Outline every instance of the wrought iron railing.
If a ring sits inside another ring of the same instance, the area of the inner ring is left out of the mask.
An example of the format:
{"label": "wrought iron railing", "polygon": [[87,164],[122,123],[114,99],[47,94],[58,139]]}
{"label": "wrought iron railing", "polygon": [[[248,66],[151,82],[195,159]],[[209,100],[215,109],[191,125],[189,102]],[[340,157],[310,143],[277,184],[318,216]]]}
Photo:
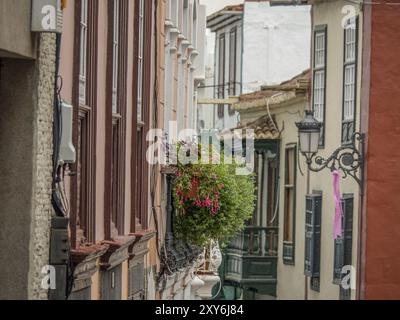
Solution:
{"label": "wrought iron railing", "polygon": [[174,233],[173,222],[175,214],[175,209],[173,203],[172,185],[173,185],[174,174],[168,173],[166,174],[167,194],[167,220],[165,242],[160,253],[161,259],[161,270],[160,274],[170,275],[194,264],[202,252],[202,249],[184,242],[176,238]]}

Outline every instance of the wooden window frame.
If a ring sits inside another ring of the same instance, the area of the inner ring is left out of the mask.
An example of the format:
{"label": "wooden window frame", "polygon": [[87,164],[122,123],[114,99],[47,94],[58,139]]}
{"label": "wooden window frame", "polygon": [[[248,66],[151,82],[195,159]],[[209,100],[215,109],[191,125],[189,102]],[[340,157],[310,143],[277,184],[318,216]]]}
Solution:
{"label": "wooden window frame", "polygon": [[229,95],[231,96],[235,96],[236,94],[236,84],[237,70],[236,66],[237,56],[237,27],[235,27],[230,30],[229,45]]}
{"label": "wooden window frame", "polygon": [[[284,195],[284,227],[283,234],[284,238],[283,245],[283,260],[284,264],[291,265],[295,265],[295,246],[296,224],[296,197],[297,175],[297,144],[288,144],[285,149],[285,168],[284,176],[285,174]],[[293,172],[293,184],[288,183],[290,179],[289,174],[289,154],[291,151],[293,154],[293,166],[291,169]],[[291,208],[291,212],[288,212],[290,207],[288,203],[288,199],[287,195],[290,195],[290,190],[292,194],[290,200],[292,203]],[[291,241],[286,238],[287,229],[290,225],[291,230],[287,231],[291,233]],[[288,219],[291,218],[291,222],[289,225]]]}
{"label": "wooden window frame", "polygon": [[[150,128],[150,107],[152,104],[151,92],[152,84],[151,70],[152,56],[152,22],[153,2],[144,0],[144,17],[143,42],[138,41],[138,33],[134,31],[134,53],[135,61],[133,65],[133,73],[136,78],[133,85],[133,110],[137,110],[138,106],[138,91],[142,89],[142,106],[143,110],[142,119],[138,119],[138,112],[133,112],[132,123],[132,146],[136,147],[132,150],[131,163],[131,222],[130,229],[133,234],[148,229],[148,204],[149,198],[148,194],[149,182],[149,164],[146,159],[146,155],[148,143],[145,136]],[[143,72],[139,74],[138,62],[139,56],[139,45],[143,43]],[[135,0],[135,30],[138,30],[139,22],[139,2],[142,0]],[[142,83],[139,89],[138,79],[142,79]]]}
{"label": "wooden window frame", "polygon": [[189,22],[190,12],[189,1],[187,0],[183,0],[183,24],[182,28],[183,34],[186,38],[189,38]]}
{"label": "wooden window frame", "polygon": [[[235,27],[230,30],[229,41],[229,96],[235,96],[237,92],[236,93],[237,79],[237,69],[236,65],[237,61],[237,27]],[[229,105],[229,115],[231,116],[235,114],[235,110],[233,109],[231,105]]]}
{"label": "wooden window frame", "polygon": [[[351,144],[353,136],[355,132],[356,124],[357,96],[358,66],[359,25],[359,18],[358,16],[348,20],[347,23],[352,24],[352,19],[354,19],[355,28],[354,59],[347,59],[348,55],[347,48],[347,42],[348,30],[344,29],[344,38],[343,42],[344,46],[343,67],[343,95],[342,124],[342,134],[341,141],[343,145]],[[350,67],[354,67],[354,86],[353,90],[354,100],[352,105],[353,111],[353,119],[346,119],[345,111],[346,105],[346,70]]]}
{"label": "wooden window frame", "polygon": [[86,88],[87,74],[87,61],[88,29],[88,25],[89,11],[88,13],[89,5],[89,0],[80,0],[80,31],[79,35],[80,39],[79,52],[79,105],[87,105],[86,97],[86,93],[87,87]]}
{"label": "wooden window frame", "polygon": [[[85,68],[86,73],[83,87],[81,79],[82,64],[81,59],[83,55],[81,53],[83,42],[81,34],[82,12],[82,1],[75,1],[75,8],[74,29],[75,34],[74,47],[74,55],[73,78],[78,80],[73,82],[73,103],[74,107],[73,120],[73,142],[77,147],[77,162],[71,166],[73,174],[71,178],[71,212],[70,216],[71,220],[70,226],[71,230],[71,247],[77,249],[80,245],[93,244],[96,240],[95,226],[96,182],[96,139],[97,125],[96,121],[97,113],[96,107],[97,103],[97,62],[98,58],[97,54],[98,40],[98,2],[93,0],[88,0],[87,13],[86,48]],[[81,124],[85,122],[85,132],[80,132]],[[82,143],[85,150],[84,153],[80,151]],[[82,99],[82,88],[84,88],[84,99]]]}
{"label": "wooden window frame", "polygon": [[171,14],[171,20],[176,28],[178,25],[178,19],[179,21],[178,15],[179,5],[178,1],[180,0],[170,0]]}
{"label": "wooden window frame", "polygon": [[[104,228],[105,239],[113,241],[116,236],[125,235],[125,194],[126,158],[126,135],[127,93],[128,41],[129,0],[108,0],[108,27],[107,74],[112,74],[113,76],[107,78],[106,88],[107,92],[106,105],[105,174]],[[115,13],[115,9],[118,4],[118,13]],[[118,14],[117,23],[115,20],[116,14]],[[118,32],[114,32],[116,27],[118,27]]]}
{"label": "wooden window frame", "polygon": [[[222,99],[226,98],[225,97],[225,70],[226,64],[225,60],[226,52],[226,37],[225,33],[221,33],[218,38],[218,77],[217,94],[217,98]],[[219,104],[217,114],[218,114],[218,118],[223,118],[224,116],[225,105],[223,104]],[[221,45],[221,42],[223,42],[223,45]]]}
{"label": "wooden window frame", "polygon": [[[315,113],[316,89],[316,76],[322,72],[323,72],[323,103],[321,112],[323,113],[322,118],[317,120],[321,121],[322,125],[321,132],[321,136],[319,146],[321,149],[324,148],[325,144],[326,120],[326,106],[327,96],[326,98],[327,92],[327,64],[328,38],[328,29],[327,25],[319,25],[314,28],[313,37],[313,77],[312,79],[313,85],[312,106]],[[318,34],[324,34],[325,43],[324,50],[324,65],[316,65],[316,40]]]}
{"label": "wooden window frame", "polygon": [[137,22],[136,26],[137,34],[138,38],[136,39],[138,43],[137,50],[137,61],[136,59],[137,67],[137,99],[136,97],[137,105],[137,115],[138,123],[143,122],[143,80],[144,64],[143,66],[144,58],[144,43],[145,13],[145,9],[144,0],[136,0],[137,8]]}

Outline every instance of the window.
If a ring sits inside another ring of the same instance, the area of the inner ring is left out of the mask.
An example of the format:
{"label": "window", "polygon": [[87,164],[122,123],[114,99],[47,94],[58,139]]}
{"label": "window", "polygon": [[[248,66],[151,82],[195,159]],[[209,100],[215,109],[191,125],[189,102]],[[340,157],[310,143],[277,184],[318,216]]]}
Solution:
{"label": "window", "polygon": [[297,159],[297,145],[290,145],[286,147],[285,154],[285,175],[284,198],[284,227],[283,260],[285,264],[294,264],[295,248],[295,224],[296,202],[296,181]]}
{"label": "window", "polygon": [[236,45],[237,39],[237,29],[235,28],[230,32],[229,49],[229,95],[233,97],[236,93],[236,53],[237,43]]}
{"label": "window", "polygon": [[253,216],[252,225],[261,229],[250,231],[249,244],[249,248],[255,249],[258,245],[262,254],[267,254],[271,256],[276,256],[278,249],[278,228],[277,205],[277,193],[276,193],[278,182],[278,158],[276,153],[273,153],[265,146],[257,140],[256,145],[255,159],[256,189],[257,197],[255,209]]}
{"label": "window", "polygon": [[89,204],[90,200],[89,188],[90,182],[90,150],[89,146],[90,142],[89,121],[88,112],[86,112],[81,108],[79,113],[78,124],[77,165],[77,192],[78,196],[77,201],[78,205],[77,206],[78,211],[77,220],[77,243],[78,245],[93,241],[93,236],[92,234],[93,228],[91,228],[92,224]]}
{"label": "window", "polygon": [[77,27],[75,30],[75,35],[79,40],[79,45],[75,49],[74,58],[77,62],[77,68],[74,72],[75,79],[77,79],[75,88],[74,103],[78,107],[74,109],[74,143],[77,147],[77,161],[72,167],[72,171],[77,173],[71,178],[71,223],[71,243],[74,248],[95,242],[95,196],[96,176],[95,172],[96,134],[96,81],[91,80],[96,71],[97,63],[97,32],[98,20],[97,16],[98,8],[98,3],[95,1],[81,0],[77,2],[77,7],[75,19]]}
{"label": "window", "polygon": [[[237,28],[233,28],[230,33],[229,44],[229,95],[231,96],[235,96],[236,94],[236,70],[237,56],[236,52],[237,48]],[[229,106],[229,114],[231,115],[235,114],[235,113],[234,109]]]}
{"label": "window", "polygon": [[118,74],[119,50],[119,23],[120,25],[119,16],[119,0],[114,0],[113,3],[113,60],[113,67],[112,90],[112,109],[114,114],[118,112],[117,101]]}
{"label": "window", "polygon": [[342,144],[352,143],[352,139],[355,132],[355,120],[356,100],[357,64],[358,30],[358,19],[355,18],[348,20],[346,28],[344,32],[344,66],[343,89],[343,108],[342,131]]}
{"label": "window", "polygon": [[134,114],[132,136],[133,153],[131,158],[132,186],[132,195],[131,210],[132,214],[131,221],[131,232],[136,232],[147,228],[148,206],[148,196],[147,196],[149,169],[146,159],[147,144],[146,139],[146,134],[149,130],[150,120],[149,106],[151,105],[150,91],[152,86],[150,74],[151,70],[152,23],[152,1],[140,0],[135,0],[136,15],[135,28],[139,31],[134,34],[134,41],[137,45],[135,48],[135,70],[136,84],[134,85],[133,100],[135,104],[134,107],[138,110]]}
{"label": "window", "polygon": [[188,0],[184,0],[183,3],[183,35],[187,38],[189,38],[189,5]]}
{"label": "window", "polygon": [[323,124],[321,132],[320,146],[324,146],[325,118],[326,92],[326,70],[327,48],[327,26],[318,26],[314,32],[314,57],[313,80],[313,105],[314,115],[316,119]]}
{"label": "window", "polygon": [[138,85],[137,92],[137,116],[138,122],[142,122],[142,116],[143,108],[142,104],[143,92],[143,65],[144,43],[144,0],[137,1],[138,9],[138,23],[137,27],[138,33],[138,37],[137,41],[138,45],[137,62],[137,69],[138,73],[137,84]]}
{"label": "window", "polygon": [[[343,210],[342,225],[342,229],[343,233],[341,237],[337,238],[334,242],[334,266],[333,283],[340,285],[342,280],[342,268],[347,265],[352,265],[352,255],[353,219],[354,195],[350,194],[343,196],[342,205]],[[340,286],[340,300],[349,300],[351,297],[351,289],[345,289]]]}
{"label": "window", "polygon": [[125,208],[125,174],[126,166],[125,162],[126,154],[126,120],[127,98],[127,52],[128,40],[127,36],[128,30],[127,28],[129,0],[113,0],[109,2],[110,25],[109,28],[109,51],[112,56],[112,60],[108,67],[108,71],[112,76],[107,86],[109,106],[106,117],[106,153],[107,151],[105,170],[106,181],[105,192],[108,199],[105,203],[105,239],[114,239],[116,236],[124,234]]}
{"label": "window", "polygon": [[197,10],[197,5],[195,2],[193,5],[193,19],[192,34],[191,38],[192,44],[197,50],[198,48],[197,37],[198,27]]}
{"label": "window", "polygon": [[[219,45],[218,67],[218,81],[217,94],[217,98],[222,99],[226,98],[225,97],[225,54],[226,50],[225,46],[226,44],[225,39],[225,35],[224,33],[219,36],[219,41],[218,39]],[[218,117],[223,119],[224,115],[224,107],[226,107],[222,104],[218,104]]]}
{"label": "window", "polygon": [[79,66],[79,103],[82,105],[86,105],[86,90],[87,68],[87,35],[88,35],[87,31],[88,25],[88,0],[81,0],[81,4],[80,27],[80,43]]}
{"label": "window", "polygon": [[311,289],[318,291],[319,289],[320,267],[321,238],[321,223],[322,201],[322,194],[314,193],[314,194],[306,196],[306,211],[305,234],[305,275],[311,278]]}
{"label": "window", "polygon": [[170,0],[171,4],[171,18],[174,25],[177,26],[178,24],[178,9],[179,5],[178,4],[178,0]]}

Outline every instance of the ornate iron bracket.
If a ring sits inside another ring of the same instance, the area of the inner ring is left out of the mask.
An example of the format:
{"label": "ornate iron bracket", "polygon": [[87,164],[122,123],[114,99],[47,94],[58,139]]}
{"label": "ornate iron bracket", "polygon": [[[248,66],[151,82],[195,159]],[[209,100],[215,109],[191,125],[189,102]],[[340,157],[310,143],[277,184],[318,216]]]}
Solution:
{"label": "ornate iron bracket", "polygon": [[327,168],[332,171],[339,170],[344,173],[344,179],[350,176],[357,182],[360,187],[360,192],[363,193],[364,173],[364,163],[365,159],[364,150],[365,134],[355,133],[353,136],[351,144],[342,146],[335,150],[330,157],[326,159],[320,156],[313,155],[310,159],[307,159],[307,164],[310,171],[319,172]]}

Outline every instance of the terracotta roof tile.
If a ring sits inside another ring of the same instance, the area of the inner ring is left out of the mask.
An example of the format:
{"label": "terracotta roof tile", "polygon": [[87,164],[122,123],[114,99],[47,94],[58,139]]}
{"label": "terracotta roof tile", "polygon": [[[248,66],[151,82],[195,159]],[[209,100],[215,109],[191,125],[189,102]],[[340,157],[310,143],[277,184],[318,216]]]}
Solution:
{"label": "terracotta roof tile", "polygon": [[248,129],[253,130],[255,135],[254,138],[257,140],[270,139],[274,140],[279,139],[280,135],[274,116],[270,117],[268,114],[256,120],[248,123],[243,124],[239,124],[237,128],[231,129],[227,129],[220,133],[220,138],[231,137],[240,132],[244,135],[246,133],[242,130]]}
{"label": "terracotta roof tile", "polygon": [[246,94],[242,94],[239,98],[240,102],[244,102],[262,99],[264,98],[268,98],[288,90],[288,88],[298,85],[300,90],[302,83],[306,83],[308,86],[311,79],[311,70],[307,70],[298,75],[297,75],[291,79],[283,82],[281,84],[273,86],[267,86],[262,90]]}

